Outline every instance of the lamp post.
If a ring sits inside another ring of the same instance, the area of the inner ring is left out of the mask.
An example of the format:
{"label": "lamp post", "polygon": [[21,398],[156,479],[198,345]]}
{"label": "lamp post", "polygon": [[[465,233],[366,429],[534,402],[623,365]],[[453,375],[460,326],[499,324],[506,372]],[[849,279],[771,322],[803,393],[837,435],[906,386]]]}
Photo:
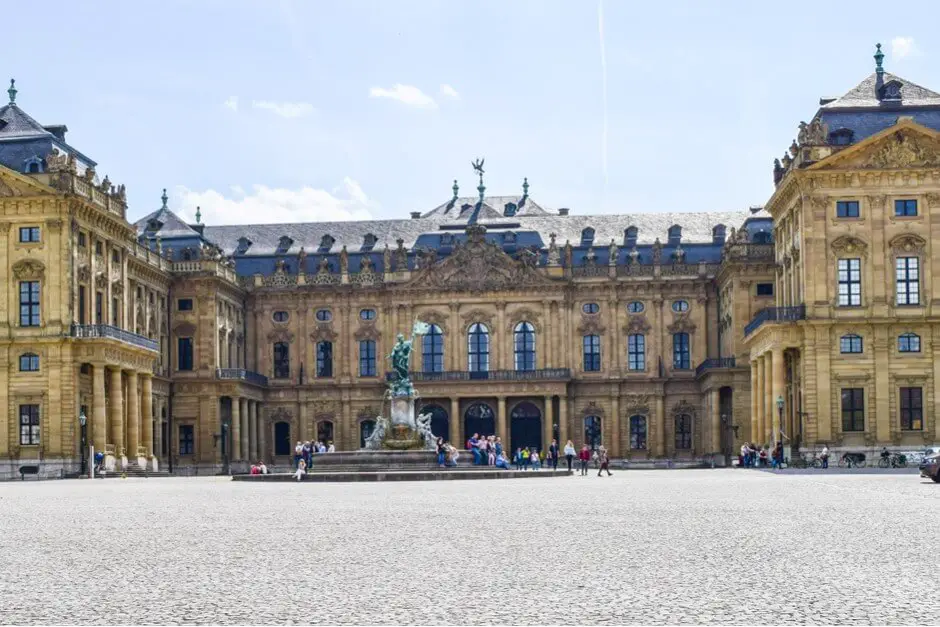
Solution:
{"label": "lamp post", "polygon": [[778,428],[776,433],[774,433],[774,446],[776,443],[780,437],[780,434],[783,430],[783,421],[784,399],[782,395],[777,397],[778,421]]}
{"label": "lamp post", "polygon": [[81,467],[81,475],[84,475],[86,471],[86,453],[87,431],[87,418],[83,409],[79,413],[80,433],[80,445]]}

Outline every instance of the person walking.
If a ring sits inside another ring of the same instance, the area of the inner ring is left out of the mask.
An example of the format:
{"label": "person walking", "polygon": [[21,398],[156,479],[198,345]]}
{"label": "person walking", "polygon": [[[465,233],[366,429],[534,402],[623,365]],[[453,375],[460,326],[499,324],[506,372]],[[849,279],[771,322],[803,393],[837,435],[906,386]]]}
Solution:
{"label": "person walking", "polygon": [[599,467],[598,476],[602,476],[602,472],[606,470],[608,477],[612,474],[609,469],[609,458],[608,453],[605,447],[601,446],[598,452],[598,457]]}
{"label": "person walking", "polygon": [[580,473],[583,477],[587,475],[588,464],[591,458],[591,452],[587,444],[584,444],[578,455],[580,464]]}
{"label": "person walking", "polygon": [[822,463],[822,469],[828,469],[829,453],[829,449],[825,444],[820,456]]}
{"label": "person walking", "polygon": [[575,449],[571,440],[568,440],[564,448],[564,454],[566,458],[567,464],[567,469],[569,472],[572,471],[572,464],[573,460],[577,453]]}
{"label": "person walking", "polygon": [[559,453],[559,448],[557,440],[553,439],[550,445],[549,450],[550,461],[552,470],[557,470],[558,461]]}

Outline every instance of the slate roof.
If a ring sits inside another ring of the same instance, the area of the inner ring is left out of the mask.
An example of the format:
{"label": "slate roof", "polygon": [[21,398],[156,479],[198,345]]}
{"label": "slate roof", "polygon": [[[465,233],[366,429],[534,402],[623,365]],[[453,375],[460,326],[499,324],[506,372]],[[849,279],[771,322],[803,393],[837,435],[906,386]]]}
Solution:
{"label": "slate roof", "polygon": [[[531,197],[513,196],[484,196],[484,209],[480,212],[490,217],[504,216],[505,206],[510,203],[515,204],[517,208],[515,216],[544,215],[551,215],[548,211],[536,203]],[[440,217],[448,217],[452,219],[461,214],[465,206],[475,207],[479,200],[478,196],[472,197],[460,197],[451,200],[423,214],[423,218]]]}
{"label": "slate roof", "polygon": [[[878,79],[877,73],[872,73],[860,83],[839,98],[820,107],[822,111],[838,109],[865,108],[884,108],[882,101],[878,99],[877,91]],[[883,72],[882,84],[895,80],[902,83],[900,107],[940,106],[940,94],[935,92],[888,72]]]}
{"label": "slate roof", "polygon": [[[167,239],[183,237],[199,237],[199,233],[191,227],[177,215],[164,206],[133,223],[139,235],[145,234],[149,237],[154,237],[158,236],[162,239]],[[163,224],[159,229],[155,230],[149,229],[149,224],[152,220],[156,220]]]}
{"label": "slate roof", "polygon": [[15,104],[8,104],[0,108],[0,141],[38,137],[53,137],[53,135],[40,124]]}

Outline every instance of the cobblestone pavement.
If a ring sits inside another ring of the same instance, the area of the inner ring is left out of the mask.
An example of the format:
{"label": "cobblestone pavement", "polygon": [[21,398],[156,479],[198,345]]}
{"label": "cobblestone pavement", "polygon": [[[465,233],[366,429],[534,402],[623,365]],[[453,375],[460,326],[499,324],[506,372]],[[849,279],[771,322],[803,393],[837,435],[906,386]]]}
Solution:
{"label": "cobblestone pavement", "polygon": [[497,623],[501,624],[696,623],[776,624],[780,623],[935,624],[940,616],[938,561],[940,553],[940,486],[913,475],[786,475],[740,470],[624,471],[607,478],[574,476],[540,481],[483,481],[345,484],[238,483],[216,478],[25,482],[0,483],[0,623]]}

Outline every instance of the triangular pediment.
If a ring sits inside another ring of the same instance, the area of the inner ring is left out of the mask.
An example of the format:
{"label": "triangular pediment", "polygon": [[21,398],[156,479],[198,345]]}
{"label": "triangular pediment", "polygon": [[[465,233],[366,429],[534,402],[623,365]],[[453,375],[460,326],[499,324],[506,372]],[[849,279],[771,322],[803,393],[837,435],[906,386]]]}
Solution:
{"label": "triangular pediment", "polygon": [[52,189],[28,176],[19,173],[3,166],[0,166],[0,198],[8,197],[21,196],[51,195],[55,193]]}
{"label": "triangular pediment", "polygon": [[897,124],[810,166],[809,170],[882,169],[901,169],[940,166],[940,134],[909,119],[901,119]]}

